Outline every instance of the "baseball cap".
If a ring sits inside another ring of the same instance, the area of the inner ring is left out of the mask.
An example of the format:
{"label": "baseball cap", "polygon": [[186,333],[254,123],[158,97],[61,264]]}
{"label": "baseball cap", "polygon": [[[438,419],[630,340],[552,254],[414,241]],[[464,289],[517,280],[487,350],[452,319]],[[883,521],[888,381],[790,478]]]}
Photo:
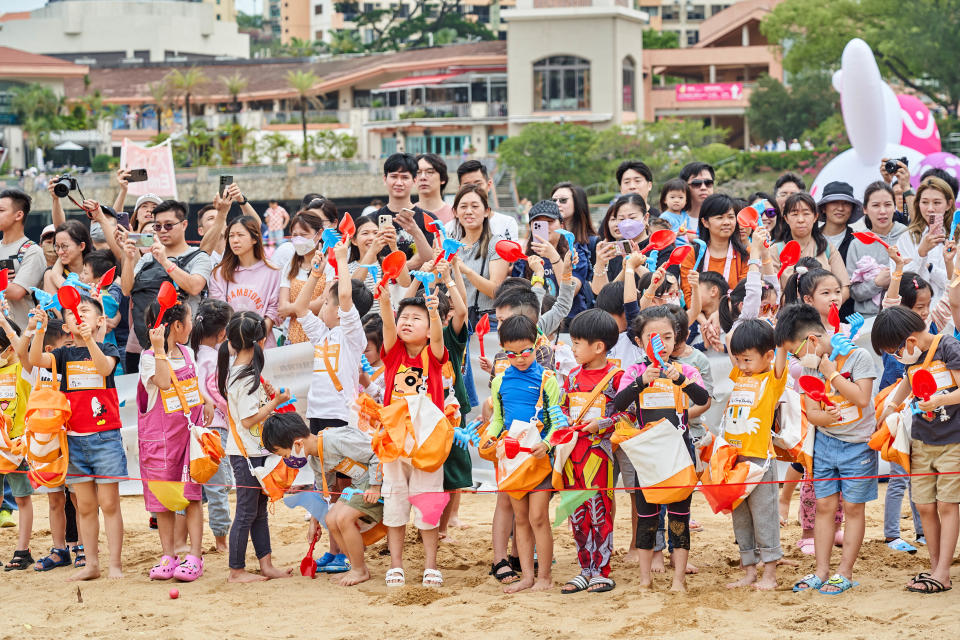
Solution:
{"label": "baseball cap", "polygon": [[141,205],[147,202],[152,202],[157,205],[159,205],[162,203],[162,199],[155,194],[151,193],[147,193],[139,197],[136,202],[134,209],[135,213],[141,206]]}

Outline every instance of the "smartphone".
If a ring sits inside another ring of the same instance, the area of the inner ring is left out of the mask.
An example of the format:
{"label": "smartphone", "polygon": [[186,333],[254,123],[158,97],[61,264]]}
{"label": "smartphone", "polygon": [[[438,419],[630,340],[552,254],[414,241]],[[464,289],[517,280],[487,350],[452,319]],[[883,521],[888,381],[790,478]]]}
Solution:
{"label": "smartphone", "polygon": [[380,214],[378,217],[378,228],[381,230],[391,228],[393,227],[393,219],[391,215],[387,214]]}
{"label": "smartphone", "polygon": [[8,277],[12,277],[14,275],[15,269],[14,261],[11,257],[10,259],[4,259],[0,260],[0,270],[6,270]]}
{"label": "smartphone", "polygon": [[622,240],[620,241],[616,241],[615,244],[617,251],[617,255],[622,256],[627,256],[631,254],[631,250],[630,241],[626,240]]}
{"label": "smartphone", "polygon": [[227,187],[234,182],[233,176],[227,175],[221,175],[219,179],[219,187],[220,195],[222,198],[225,194]]}
{"label": "smartphone", "polygon": [[931,235],[938,235],[944,233],[943,214],[935,213],[930,215],[929,227]]}
{"label": "smartphone", "polygon": [[130,213],[122,211],[118,211],[116,215],[118,224],[124,228],[128,230],[130,229]]}
{"label": "smartphone", "polygon": [[132,233],[128,234],[128,238],[134,241],[135,245],[140,248],[150,248],[154,243],[154,234],[150,233]]}
{"label": "smartphone", "polygon": [[542,242],[548,242],[550,233],[549,222],[542,220],[538,220],[531,222],[532,236]]}
{"label": "smartphone", "polygon": [[403,208],[402,207],[401,212],[406,212],[410,214],[411,216],[415,216],[416,214],[417,213],[413,210],[408,208]]}
{"label": "smartphone", "polygon": [[129,175],[126,182],[142,182],[148,180],[147,169],[133,169],[129,171]]}

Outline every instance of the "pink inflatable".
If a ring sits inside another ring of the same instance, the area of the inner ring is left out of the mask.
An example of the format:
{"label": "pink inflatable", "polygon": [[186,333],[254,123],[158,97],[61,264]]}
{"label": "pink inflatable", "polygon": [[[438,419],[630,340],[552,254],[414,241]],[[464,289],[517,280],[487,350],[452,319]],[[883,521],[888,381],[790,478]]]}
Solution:
{"label": "pink inflatable", "polygon": [[896,96],[900,107],[902,118],[902,128],[900,144],[915,150],[925,155],[941,152],[941,144],[940,135],[935,120],[926,105],[916,97],[911,95],[900,94]]}
{"label": "pink inflatable", "polygon": [[937,152],[926,156],[921,162],[915,165],[911,163],[910,167],[911,179],[911,186],[915,189],[919,185],[920,177],[923,173],[930,169],[935,168],[942,169],[956,178],[960,180],[960,158],[948,152]]}

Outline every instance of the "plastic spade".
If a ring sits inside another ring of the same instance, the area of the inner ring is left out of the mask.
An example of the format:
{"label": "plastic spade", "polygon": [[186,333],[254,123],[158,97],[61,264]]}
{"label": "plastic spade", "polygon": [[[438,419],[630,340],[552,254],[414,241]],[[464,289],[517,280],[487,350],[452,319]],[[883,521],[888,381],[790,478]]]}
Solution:
{"label": "plastic spade", "polygon": [[335,230],[327,228],[321,233],[322,245],[321,252],[325,254],[330,250],[341,240],[340,234]]}
{"label": "plastic spade", "polygon": [[828,320],[829,324],[833,327],[834,333],[839,332],[840,326],[840,321],[839,312],[838,308],[835,303],[832,303],[829,310],[828,316]]}
{"label": "plastic spade", "polygon": [[510,263],[516,262],[520,260],[527,260],[528,256],[524,253],[520,244],[515,241],[509,240],[499,240],[495,246],[495,250],[500,258]]}
{"label": "plastic spade", "polygon": [[810,398],[816,402],[820,402],[828,406],[834,406],[834,403],[826,396],[825,389],[825,382],[816,376],[806,375],[801,375],[798,381],[802,389]]}
{"label": "plastic spade", "polygon": [[560,229],[556,232],[563,237],[567,243],[569,249],[572,253],[572,263],[577,264],[579,257],[575,249],[575,244],[576,240],[573,233],[564,229]]}
{"label": "plastic spade", "polygon": [[654,249],[661,250],[675,243],[677,236],[676,232],[668,229],[662,229],[651,234],[648,245],[640,252],[645,254]]}
{"label": "plastic spade", "polygon": [[801,248],[798,242],[792,240],[787,242],[781,252],[779,257],[781,265],[777,275],[778,279],[781,277],[786,268],[791,267],[796,265],[800,258]]}
{"label": "plastic spade", "polygon": [[436,274],[431,272],[419,271],[413,271],[409,273],[414,278],[418,280],[423,284],[426,297],[431,295],[430,285],[436,280]]}
{"label": "plastic spade", "polygon": [[334,251],[335,250],[331,249],[327,251],[327,261],[330,266],[334,269],[336,277],[339,275],[338,268],[338,264],[335,255]]}
{"label": "plastic spade", "polygon": [[81,301],[81,297],[79,291],[71,285],[63,286],[58,290],[57,297],[61,306],[65,309],[69,309],[73,313],[75,321],[78,324],[82,322],[79,315],[78,306]]}
{"label": "plastic spade", "polygon": [[[275,409],[275,413],[288,413],[295,412],[296,410],[295,404],[297,400],[296,396],[291,392],[291,396],[290,399],[279,405]],[[282,387],[280,389],[280,393],[283,393],[286,389]]]}
{"label": "plastic spade", "polygon": [[366,268],[370,272],[373,277],[375,281],[380,279],[381,273],[381,269],[379,264],[373,263],[375,264],[359,264],[358,267],[361,268]]}
{"label": "plastic spade", "polygon": [[[153,328],[155,329],[160,326],[165,312],[177,304],[177,293],[173,284],[169,281],[164,281],[161,285],[158,295],[158,301],[161,308]],[[61,298],[61,303],[63,302]]]}
{"label": "plastic spade", "polygon": [[108,287],[112,284],[115,277],[116,267],[111,267],[108,271],[104,273],[96,286],[96,293],[98,294],[104,289]]}
{"label": "plastic spade", "polygon": [[484,350],[484,336],[489,333],[490,327],[489,314],[484,314],[477,323],[475,330],[478,337],[481,357],[485,357]]}
{"label": "plastic spade", "polygon": [[425,216],[425,227],[429,232],[433,233],[441,239],[447,238],[444,225],[437,220],[428,216]]}
{"label": "plastic spade", "polygon": [[646,267],[648,271],[653,272],[657,271],[657,264],[659,256],[659,251],[653,250],[648,254],[646,261]]}
{"label": "plastic spade", "polygon": [[521,452],[530,453],[532,448],[521,446],[517,439],[506,435],[503,439],[505,454],[508,459],[513,459]]}
{"label": "plastic spade", "polygon": [[[937,391],[937,383],[932,373],[925,369],[919,369],[913,374],[912,383],[912,388],[913,394],[921,399],[925,402],[928,402],[933,394]],[[932,420],[934,415],[933,412],[926,412],[923,417],[928,420]]]}
{"label": "plastic spade", "polygon": [[646,353],[651,362],[658,362],[661,368],[666,368],[667,365],[661,354],[665,347],[658,333],[654,333],[648,342],[647,346]]}
{"label": "plastic spade", "polygon": [[618,229],[623,237],[629,240],[632,240],[640,236],[643,232],[645,228],[643,220],[626,219],[621,221],[617,225]]}
{"label": "plastic spade", "polygon": [[829,357],[829,361],[834,361],[840,356],[845,356],[847,355],[856,348],[856,346],[847,335],[838,332],[832,336],[830,342],[832,351]]}
{"label": "plastic spade", "polygon": [[65,280],[64,279],[63,285],[70,286],[90,292],[93,286],[87,284],[80,281],[78,273],[74,272],[69,274]]}
{"label": "plastic spade", "polygon": [[356,230],[354,221],[350,213],[346,212],[340,223],[338,228],[343,237],[348,239],[352,237]]}
{"label": "plastic spade", "polygon": [[406,263],[406,256],[403,251],[398,250],[389,254],[382,262],[381,267],[383,271],[383,276],[377,285],[377,289],[374,297],[379,299],[379,289],[386,284],[388,280],[395,279],[403,269]]}
{"label": "plastic spade", "polygon": [[[759,224],[759,218],[761,211],[757,209],[757,206],[761,206],[763,202],[762,200],[754,205],[741,209],[737,216],[737,220],[740,226],[748,228],[753,232],[757,231]],[[769,248],[769,242],[765,240],[764,245]]]}
{"label": "plastic spade", "polygon": [[689,245],[683,245],[675,248],[671,253],[667,263],[667,267],[682,264],[693,251],[693,247]]}
{"label": "plastic spade", "polygon": [[691,241],[697,245],[697,258],[694,267],[694,271],[699,271],[705,255],[707,248],[706,242],[701,239],[697,238],[692,238]]}
{"label": "plastic spade", "polygon": [[960,223],[960,209],[954,211],[951,225],[950,236],[946,239],[951,240],[956,240],[956,232],[957,228]]}
{"label": "plastic spade", "polygon": [[454,255],[464,246],[464,243],[452,238],[444,237],[442,240],[442,253],[438,256],[434,262],[434,267],[439,263],[441,259],[446,260],[448,263]]}
{"label": "plastic spade", "polygon": [[318,525],[311,541],[306,555],[302,560],[300,566],[300,571],[302,576],[308,576],[312,579],[315,578],[317,570],[316,563],[313,557],[315,546],[319,539],[322,529]]}
{"label": "plastic spade", "polygon": [[[889,249],[890,245],[883,240],[875,233],[870,231],[864,232],[853,232],[853,236],[865,244],[879,243],[885,248]],[[954,229],[956,224],[956,219],[954,222]]]}
{"label": "plastic spade", "polygon": [[859,313],[854,313],[845,318],[850,327],[849,336],[850,340],[854,340],[857,334],[865,323],[865,319],[863,315]]}
{"label": "plastic spade", "polygon": [[0,300],[4,300],[4,293],[8,285],[8,270],[3,268],[0,272]]}

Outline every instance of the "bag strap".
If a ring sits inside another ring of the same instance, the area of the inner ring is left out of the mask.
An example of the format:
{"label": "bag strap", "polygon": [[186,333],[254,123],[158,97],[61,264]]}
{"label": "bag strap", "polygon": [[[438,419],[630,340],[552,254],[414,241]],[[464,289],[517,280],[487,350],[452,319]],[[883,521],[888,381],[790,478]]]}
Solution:
{"label": "bag strap", "polygon": [[934,338],[927,352],[927,354],[923,362],[923,368],[928,368],[932,362],[936,351],[938,347],[943,334],[937,334]]}
{"label": "bag strap", "polygon": [[329,500],[330,494],[326,477],[326,473],[323,455],[323,431],[321,430],[317,435],[318,456],[320,460],[322,473],[321,474],[323,496]]}
{"label": "bag strap", "polygon": [[[849,355],[839,356],[836,360],[836,368],[838,372],[843,366],[846,362],[849,356]],[[829,395],[831,387],[829,380],[825,380],[824,385],[824,393]]]}
{"label": "bag strap", "polygon": [[322,352],[321,352],[325,367],[337,392],[343,392],[343,387],[330,360],[328,350],[328,340],[325,339],[322,348],[321,346]]}
{"label": "bag strap", "polygon": [[621,371],[618,367],[613,366],[594,388],[578,416],[571,426],[579,425],[587,412],[592,406],[606,387],[610,382],[617,372]]}

